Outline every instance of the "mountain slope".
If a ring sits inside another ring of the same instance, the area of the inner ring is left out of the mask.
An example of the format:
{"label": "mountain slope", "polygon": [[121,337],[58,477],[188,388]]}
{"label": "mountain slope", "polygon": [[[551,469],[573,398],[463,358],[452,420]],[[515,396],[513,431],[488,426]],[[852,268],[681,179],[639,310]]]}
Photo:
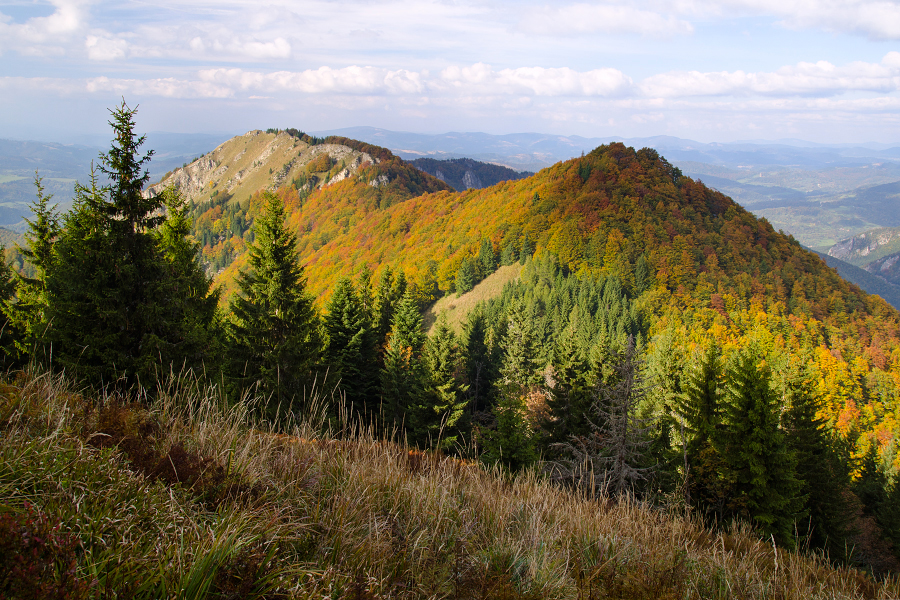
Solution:
{"label": "mountain slope", "polygon": [[829,266],[835,269],[842,278],[859,286],[870,294],[878,295],[895,308],[900,310],[900,286],[880,276],[869,270],[861,268],[826,254],[816,252]]}
{"label": "mountain slope", "polygon": [[429,158],[420,158],[408,162],[413,166],[447,183],[456,191],[464,191],[468,189],[489,187],[502,181],[522,179],[534,174],[529,172],[518,172],[503,166],[481,162],[467,158],[440,160]]}

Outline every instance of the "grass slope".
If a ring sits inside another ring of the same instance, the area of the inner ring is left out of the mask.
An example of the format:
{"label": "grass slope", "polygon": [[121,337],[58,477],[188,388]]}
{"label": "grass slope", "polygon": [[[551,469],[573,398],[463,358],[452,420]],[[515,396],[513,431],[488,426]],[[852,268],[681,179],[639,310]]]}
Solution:
{"label": "grass slope", "polygon": [[460,296],[450,295],[441,298],[433,305],[427,309],[423,317],[423,323],[426,330],[431,334],[438,319],[444,315],[450,325],[457,333],[461,333],[463,324],[469,312],[476,307],[479,303],[499,296],[507,283],[518,278],[523,266],[517,262],[512,265],[501,266],[493,273],[480,282],[470,291]]}
{"label": "grass slope", "polygon": [[250,421],[245,403],[223,411],[216,391],[179,387],[160,393],[151,408],[76,394],[61,377],[23,376],[3,386],[0,404],[0,560],[10,569],[0,577],[0,596],[90,598],[464,598],[534,599],[573,598],[744,598],[749,599],[886,598],[900,595],[900,582],[877,583],[856,570],[830,567],[823,559],[778,551],[743,530],[712,534],[684,515],[649,509],[630,502],[594,501],[552,486],[533,473],[512,478],[452,459],[416,453],[358,432],[338,438],[318,434],[309,420],[295,425],[292,436],[280,435]]}

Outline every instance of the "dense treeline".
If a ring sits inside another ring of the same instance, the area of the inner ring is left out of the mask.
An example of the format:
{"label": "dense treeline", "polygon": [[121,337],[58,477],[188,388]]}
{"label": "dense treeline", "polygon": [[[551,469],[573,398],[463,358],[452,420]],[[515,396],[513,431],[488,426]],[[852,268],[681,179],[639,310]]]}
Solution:
{"label": "dense treeline", "polygon": [[[75,207],[59,218],[37,179],[38,195],[22,252],[32,271],[29,277],[6,270],[0,282],[6,324],[0,336],[8,366],[34,364],[65,371],[90,386],[151,392],[172,371],[191,369],[226,387],[230,397],[259,396],[259,416],[275,421],[301,405],[314,386],[336,390],[326,416],[336,423],[349,412],[384,436],[482,461],[512,472],[534,467],[560,483],[600,495],[633,494],[653,503],[687,507],[718,527],[742,519],[779,545],[824,548],[834,560],[864,560],[875,569],[897,568],[877,544],[900,546],[900,484],[897,480],[897,315],[810,261],[818,260],[723,197],[687,179],[649,150],[630,154],[614,144],[543,175],[545,183],[522,203],[524,210],[495,237],[484,235],[442,262],[440,253],[416,271],[384,265],[376,274],[365,268],[336,280],[320,314],[302,264],[312,230],[294,228],[298,190],[257,194],[244,204],[216,204],[247,245],[233,293],[224,305],[197,258],[201,245],[190,237],[189,209],[173,189],[149,198],[141,193],[147,178],[132,110],[124,105],[111,112],[116,138],[98,166],[110,182],[77,185]],[[516,261],[524,264],[521,277],[469,313],[460,332],[440,319],[429,337],[423,332],[422,310],[444,292],[465,293],[499,267]],[[363,188],[358,207],[379,187],[357,182],[337,190],[344,195]],[[401,208],[415,214],[422,201],[410,198]]]}

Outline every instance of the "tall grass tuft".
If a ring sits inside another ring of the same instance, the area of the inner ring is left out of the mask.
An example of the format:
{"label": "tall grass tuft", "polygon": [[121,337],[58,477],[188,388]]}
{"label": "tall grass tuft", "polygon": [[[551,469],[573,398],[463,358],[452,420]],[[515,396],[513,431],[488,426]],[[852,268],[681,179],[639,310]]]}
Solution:
{"label": "tall grass tuft", "polygon": [[62,375],[23,373],[0,386],[0,526],[20,545],[41,526],[53,531],[24,575],[0,575],[0,597],[22,597],[38,571],[60,598],[379,598],[534,599],[656,598],[841,599],[900,597],[900,583],[894,578],[879,582],[854,569],[832,567],[824,557],[785,552],[759,540],[745,527],[714,533],[690,517],[649,507],[633,500],[600,502],[554,486],[534,472],[514,477],[478,465],[378,440],[349,414],[335,431],[327,431],[323,408],[332,398],[312,389],[296,413],[281,415],[276,424],[255,420],[251,397],[230,406],[219,390],[182,374],[157,390],[149,407],[133,398],[91,394],[75,389]]}

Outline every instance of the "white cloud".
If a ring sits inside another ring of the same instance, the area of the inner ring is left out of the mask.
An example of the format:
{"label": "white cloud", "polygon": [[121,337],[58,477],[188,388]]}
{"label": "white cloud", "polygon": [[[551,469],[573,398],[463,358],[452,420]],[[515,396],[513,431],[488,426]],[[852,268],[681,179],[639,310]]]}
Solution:
{"label": "white cloud", "polygon": [[784,0],[739,0],[733,4],[746,6],[783,18],[786,26],[797,28],[819,28],[829,31],[860,34],[870,38],[892,40],[900,39],[900,6],[895,2],[883,0]]}
{"label": "white cloud", "polygon": [[400,94],[419,93],[423,89],[419,74],[404,70],[389,70],[372,67],[351,66],[339,69],[327,67],[299,72],[281,71],[270,73],[247,71],[237,68],[206,69],[199,72],[200,80],[240,90],[285,91],[311,94],[333,93],[346,94],[370,94],[379,93]]}
{"label": "white cloud", "polygon": [[88,35],[85,42],[85,47],[88,52],[88,56],[90,60],[107,61],[124,58],[128,49],[128,45],[126,41],[107,37],[99,37],[95,35]]}
{"label": "white cloud", "polygon": [[557,68],[525,67],[495,71],[488,65],[480,63],[467,67],[448,67],[441,72],[439,80],[433,81],[431,87],[436,90],[451,89],[464,90],[468,92],[477,91],[483,94],[523,94],[541,96],[611,96],[625,93],[632,85],[632,81],[619,70],[610,68],[597,69],[584,72],[579,72],[569,68]]}
{"label": "white cloud", "polygon": [[146,96],[158,96],[170,98],[227,98],[233,96],[233,90],[205,81],[189,81],[172,78],[164,78],[143,80],[131,79],[113,79],[105,77],[99,77],[86,80],[83,89],[89,93],[106,92],[116,92],[116,94]]}
{"label": "white cloud", "polygon": [[25,55],[57,55],[62,53],[66,44],[75,38],[86,26],[89,2],[78,0],[53,0],[54,12],[48,16],[31,18],[22,23],[13,23],[9,18],[0,23],[0,50],[13,49]]}
{"label": "white cloud", "polygon": [[866,92],[889,93],[900,89],[900,53],[891,52],[879,63],[854,62],[840,68],[827,61],[812,63],[800,63],[795,66],[787,66],[773,72],[748,73],[743,71],[703,72],[696,71],[663,73],[646,78],[639,86],[644,95],[652,97],[725,96],[775,95],[780,96],[809,95],[829,96],[849,92]]}
{"label": "white cloud", "polygon": [[562,35],[604,33],[625,33],[664,37],[691,34],[694,28],[690,23],[674,16],[637,8],[630,4],[598,4],[578,3],[553,8],[547,7],[529,10],[524,15],[519,24],[520,29],[528,33],[551,35]]}

